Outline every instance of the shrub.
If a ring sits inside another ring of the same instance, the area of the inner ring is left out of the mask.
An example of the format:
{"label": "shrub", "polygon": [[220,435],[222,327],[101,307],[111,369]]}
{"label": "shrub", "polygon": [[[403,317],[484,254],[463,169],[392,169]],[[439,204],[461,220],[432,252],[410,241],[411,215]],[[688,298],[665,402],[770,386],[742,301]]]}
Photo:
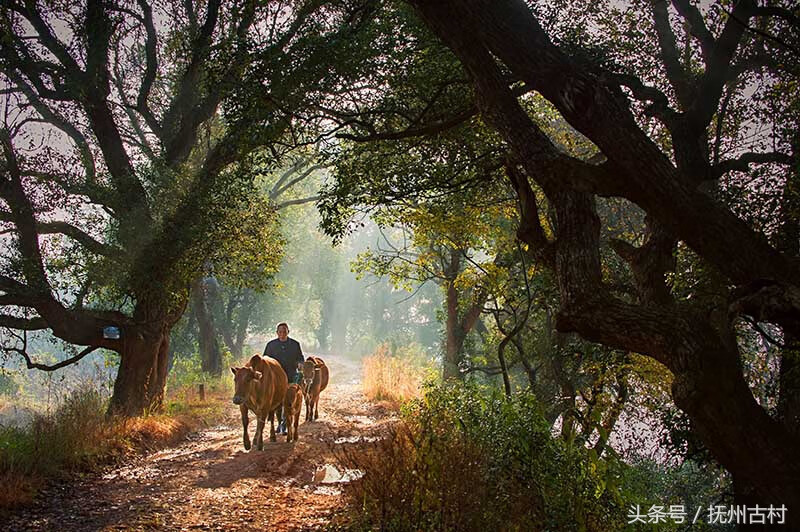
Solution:
{"label": "shrub", "polygon": [[391,431],[388,438],[377,442],[367,454],[341,450],[340,459],[345,467],[361,469],[366,474],[347,488],[353,502],[361,508],[360,517],[364,528],[396,531],[501,530],[617,530],[626,527],[626,509],[614,484],[615,466],[599,460],[583,448],[572,448],[551,436],[550,429],[532,395],[520,394],[507,401],[500,393],[469,385],[449,383],[429,387],[424,397],[404,408],[405,421]]}

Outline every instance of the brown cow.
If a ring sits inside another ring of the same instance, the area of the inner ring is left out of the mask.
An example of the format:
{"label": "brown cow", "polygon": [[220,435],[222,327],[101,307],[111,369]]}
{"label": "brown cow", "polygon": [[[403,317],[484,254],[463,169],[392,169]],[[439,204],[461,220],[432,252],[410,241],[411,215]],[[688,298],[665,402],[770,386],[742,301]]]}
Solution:
{"label": "brown cow", "polygon": [[281,405],[288,386],[288,380],[286,374],[278,362],[270,357],[262,357],[256,353],[243,368],[230,368],[235,377],[235,393],[232,402],[240,406],[243,428],[243,441],[245,449],[250,449],[251,444],[248,433],[248,410],[252,411],[257,417],[257,427],[253,442],[258,450],[263,450],[263,431],[265,423],[268,417],[271,425],[270,434],[270,441],[276,441],[274,422],[275,414]]}
{"label": "brown cow", "polygon": [[313,356],[309,356],[303,364],[303,385],[306,404],[306,421],[314,420],[318,418],[318,403],[320,393],[327,387],[329,379],[329,371],[324,361],[319,357]]}
{"label": "brown cow", "polygon": [[298,427],[300,415],[302,408],[304,395],[299,384],[293,383],[289,385],[284,401],[284,418],[287,424],[287,442],[297,441],[299,436],[298,431]]}

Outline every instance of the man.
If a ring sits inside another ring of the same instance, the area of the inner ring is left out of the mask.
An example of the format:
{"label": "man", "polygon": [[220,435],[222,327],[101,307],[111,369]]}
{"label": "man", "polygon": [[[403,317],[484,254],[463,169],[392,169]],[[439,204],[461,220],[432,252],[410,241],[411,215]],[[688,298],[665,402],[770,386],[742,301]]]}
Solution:
{"label": "man", "polygon": [[[299,383],[302,377],[297,368],[302,365],[304,361],[304,357],[299,342],[293,339],[288,337],[289,329],[287,323],[279,323],[276,330],[277,338],[268,342],[264,351],[264,356],[272,357],[278,361],[285,372],[287,376],[289,384],[294,383]],[[286,434],[286,423],[284,417],[283,409],[281,407],[280,418],[281,420],[277,431],[281,434]]]}

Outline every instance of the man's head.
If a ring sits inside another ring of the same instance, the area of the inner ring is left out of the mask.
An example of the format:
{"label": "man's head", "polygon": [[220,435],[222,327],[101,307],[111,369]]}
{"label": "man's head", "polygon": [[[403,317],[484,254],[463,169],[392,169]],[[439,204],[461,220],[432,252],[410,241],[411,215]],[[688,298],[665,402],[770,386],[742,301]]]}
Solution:
{"label": "man's head", "polygon": [[284,341],[288,338],[289,328],[287,324],[285,323],[280,323],[277,327],[277,334],[278,338],[280,341]]}

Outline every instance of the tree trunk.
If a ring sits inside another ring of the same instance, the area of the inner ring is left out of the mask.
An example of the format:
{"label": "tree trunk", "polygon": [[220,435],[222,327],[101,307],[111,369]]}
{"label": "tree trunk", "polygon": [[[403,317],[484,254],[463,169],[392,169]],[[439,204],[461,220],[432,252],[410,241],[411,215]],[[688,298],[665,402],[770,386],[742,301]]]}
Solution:
{"label": "tree trunk", "polygon": [[446,337],[443,370],[443,376],[444,380],[452,378],[462,379],[463,377],[459,369],[459,365],[461,356],[461,347],[463,343],[463,336],[459,334],[458,319],[458,293],[452,281],[448,281],[446,291],[446,308],[447,312],[446,323]]}
{"label": "tree trunk", "polygon": [[[779,378],[778,412],[786,428],[795,435],[800,436],[800,326],[791,326],[783,325],[783,342]],[[786,178],[781,203],[781,224],[777,232],[777,248],[792,258],[800,256],[800,190],[800,154],[799,139],[795,139],[793,146],[793,155],[795,159],[794,171]]]}
{"label": "tree trunk", "polygon": [[217,337],[214,318],[209,306],[208,289],[202,278],[198,278],[193,284],[192,290],[193,306],[199,329],[198,339],[202,370],[216,376],[221,375],[222,360],[220,346]]}
{"label": "tree trunk", "polygon": [[135,327],[123,329],[121,357],[121,361],[109,407],[109,414],[131,416],[137,416],[146,412],[161,409],[166,382],[169,347],[169,327],[162,326],[155,328]]}
{"label": "tree trunk", "polygon": [[498,349],[498,359],[500,364],[504,387],[504,390],[506,397],[510,398],[512,393],[508,369],[504,353],[506,345],[513,338],[506,336],[501,342]]}
{"label": "tree trunk", "polygon": [[322,298],[320,312],[320,323],[315,333],[319,346],[320,353],[328,353],[330,350],[331,327],[330,326],[334,311],[335,303],[332,295]]}
{"label": "tree trunk", "polygon": [[463,355],[462,351],[465,340],[468,334],[475,326],[478,321],[488,293],[481,291],[477,293],[472,292],[474,299],[471,305],[463,314],[459,314],[459,300],[463,293],[459,293],[455,286],[455,282],[461,269],[461,258],[462,250],[457,248],[451,248],[449,260],[444,272],[446,297],[445,299],[446,311],[445,350],[444,356],[443,373],[443,379],[454,378],[463,379],[463,375],[459,368]]}
{"label": "tree trunk", "polygon": [[800,335],[785,328],[784,334],[779,376],[779,386],[778,411],[785,428],[800,438]]}
{"label": "tree trunk", "polygon": [[[742,375],[740,358],[726,331],[716,331],[705,315],[673,304],[647,301],[635,305],[612,296],[603,285],[599,246],[600,221],[595,211],[592,193],[627,197],[662,225],[664,234],[678,237],[718,269],[733,283],[742,285],[762,280],[775,280],[783,298],[800,284],[800,272],[788,257],[771,248],[764,237],[696,188],[697,176],[680,173],[637,125],[620,90],[603,84],[556,48],[524,2],[427,2],[410,0],[434,32],[454,51],[474,81],[479,109],[485,121],[499,132],[528,176],[535,178],[558,213],[555,268],[561,301],[557,330],[578,333],[585,339],[650,356],[667,366],[675,376],[672,392],[677,406],[687,413],[707,447],[740,484],[753,487],[753,500],[762,505],[787,505],[788,530],[800,528],[800,464],[796,458],[800,442],[755,401]],[[564,157],[520,106],[495,58],[553,103],[573,126],[595,142],[611,163],[612,175]],[[797,304],[788,304],[790,317],[797,316]]]}

